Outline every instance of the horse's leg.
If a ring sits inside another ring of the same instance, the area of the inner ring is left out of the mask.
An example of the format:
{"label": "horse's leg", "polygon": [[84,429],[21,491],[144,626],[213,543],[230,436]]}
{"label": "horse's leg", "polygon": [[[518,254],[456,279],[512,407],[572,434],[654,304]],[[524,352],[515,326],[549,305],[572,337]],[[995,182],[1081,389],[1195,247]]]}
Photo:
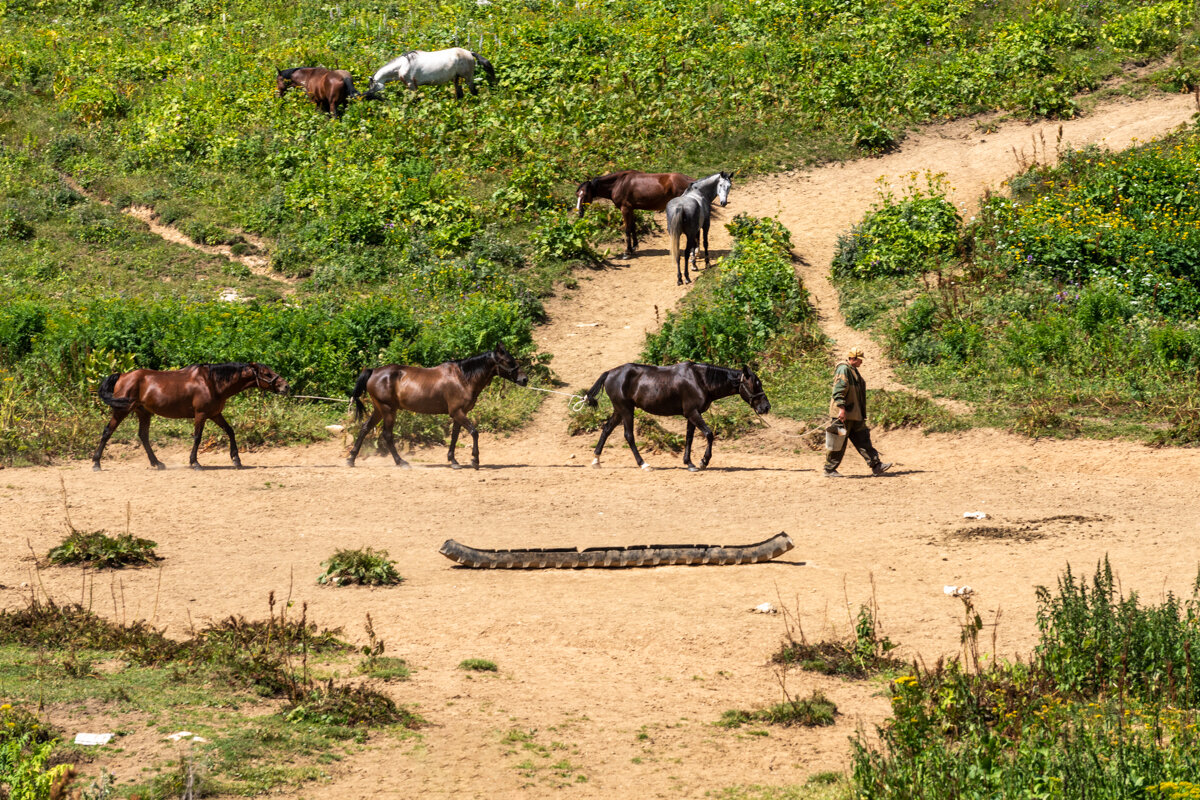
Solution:
{"label": "horse's leg", "polygon": [[223,416],[223,413],[212,416],[212,420],[228,435],[230,442],[230,454],[231,460],[236,468],[241,469],[243,465],[240,460],[234,432],[231,426]]}
{"label": "horse's leg", "polygon": [[705,259],[705,267],[707,270],[710,266],[709,253],[709,235],[710,219],[705,221],[702,228],[703,234],[703,243]]}
{"label": "horse's leg", "polygon": [[453,82],[455,93],[455,98],[461,100],[464,95],[460,83],[461,78],[455,75]]}
{"label": "horse's leg", "polygon": [[447,458],[453,469],[458,469],[461,465],[458,464],[455,457],[455,452],[460,431],[462,427],[458,421],[452,419],[452,428],[449,448]]}
{"label": "horse's leg", "polygon": [[109,439],[114,431],[129,413],[130,409],[120,409],[114,408],[112,411],[112,416],[110,420],[106,425],[98,446],[93,455],[93,471],[100,471],[100,464],[101,456]]}
{"label": "horse's leg", "polygon": [[687,427],[684,452],[683,457],[683,462],[689,471],[698,471],[691,461],[691,453],[694,435],[696,426],[689,419],[687,423]]}
{"label": "horse's leg", "polygon": [[637,246],[636,237],[636,226],[635,213],[632,207],[622,205],[621,210],[623,220],[626,245],[626,250],[624,257],[628,258],[632,257]]}
{"label": "horse's leg", "polygon": [[[699,410],[694,410],[687,415],[689,423],[689,428],[694,425],[706,438],[706,449],[700,463],[700,469],[706,468],[711,459],[713,443],[715,438],[713,433],[704,420]],[[690,465],[689,470],[695,471]]]}
{"label": "horse's leg", "polygon": [[632,407],[623,410],[623,422],[625,438],[632,452],[636,462],[640,468],[647,470],[652,469],[649,465],[645,463],[637,448],[634,433],[634,412]]}
{"label": "horse's leg", "polygon": [[607,439],[615,428],[619,418],[619,414],[615,409],[612,415],[602,426],[599,440],[594,450],[594,457],[592,465],[599,468],[600,464],[599,458],[605,445]]}
{"label": "horse's leg", "polygon": [[469,91],[474,96],[478,96],[478,90],[475,83],[473,79],[473,73],[467,76],[466,79]]}
{"label": "horse's leg", "polygon": [[381,420],[381,413],[375,408],[370,416],[362,425],[347,459],[347,466],[353,467],[362,445],[365,438],[370,431]]}
{"label": "horse's leg", "polygon": [[139,428],[138,435],[144,449],[148,456],[152,467],[161,470],[166,469],[165,464],[158,460],[155,455],[150,444],[149,435],[149,428],[151,417],[151,413],[143,408],[136,411],[139,422]]}
{"label": "horse's leg", "polygon": [[198,450],[201,442],[202,432],[208,416],[202,413],[197,413],[195,417],[194,426],[193,447],[190,454],[189,463],[190,467],[195,470],[203,470],[202,466],[198,462]]}
{"label": "horse's leg", "polygon": [[456,425],[460,425],[465,428],[472,437],[472,456],[470,466],[478,470],[479,464],[478,431],[476,426],[469,420],[463,411],[458,410],[450,414]]}
{"label": "horse's leg", "polygon": [[695,240],[690,232],[685,235],[685,243],[683,261],[684,282],[689,284],[692,282],[690,276],[690,271],[691,262],[694,258]]}
{"label": "horse's leg", "polygon": [[394,438],[394,427],[396,416],[395,411],[384,412],[381,433],[381,437],[388,451],[392,456],[397,467],[407,469],[411,466],[400,455],[395,445]]}

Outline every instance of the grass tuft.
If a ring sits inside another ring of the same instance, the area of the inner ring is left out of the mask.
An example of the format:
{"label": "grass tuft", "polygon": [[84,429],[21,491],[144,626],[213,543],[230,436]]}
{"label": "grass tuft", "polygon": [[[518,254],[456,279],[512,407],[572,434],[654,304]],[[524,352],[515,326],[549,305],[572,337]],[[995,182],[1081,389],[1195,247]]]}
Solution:
{"label": "grass tuft", "polygon": [[111,536],[102,530],[90,532],[73,530],[62,542],[48,552],[47,557],[50,563],[58,565],[72,565],[81,564],[98,569],[148,565],[160,560],[155,551],[156,542],[126,533]]}
{"label": "grass tuft", "polygon": [[350,584],[369,585],[394,585],[404,581],[395,568],[395,562],[388,559],[387,550],[375,550],[368,547],[355,550],[339,550],[329,559],[321,564],[327,568],[317,579],[318,583],[338,586]]}
{"label": "grass tuft", "polygon": [[467,671],[484,672],[498,672],[498,666],[493,662],[489,660],[478,658],[469,658],[460,662],[459,668]]}

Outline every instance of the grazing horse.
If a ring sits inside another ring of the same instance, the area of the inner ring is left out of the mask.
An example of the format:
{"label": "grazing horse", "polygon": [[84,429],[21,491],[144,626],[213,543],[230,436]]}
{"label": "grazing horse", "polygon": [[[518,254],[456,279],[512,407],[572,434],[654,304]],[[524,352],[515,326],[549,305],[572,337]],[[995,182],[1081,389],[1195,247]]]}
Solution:
{"label": "grazing horse", "polygon": [[345,70],[331,70],[321,67],[300,67],[277,71],[276,85],[278,97],[282,98],[291,86],[298,86],[304,89],[309,100],[332,116],[339,117],[347,100],[360,95],[354,87],[351,74]]}
{"label": "grazing horse", "polygon": [[[709,265],[708,237],[711,218],[711,204],[715,196],[721,207],[726,206],[732,177],[723,171],[695,182],[680,196],[671,200],[666,207],[667,228],[671,257],[677,268],[677,284],[690,283],[689,262],[695,267],[700,235],[702,231],[706,269]],[[683,259],[683,273],[680,275],[678,241],[680,234],[686,237]]]}
{"label": "grazing horse", "polygon": [[521,386],[527,385],[529,379],[520,369],[516,359],[500,344],[495,350],[460,360],[446,362],[436,367],[390,365],[362,371],[350,396],[356,407],[356,421],[363,419],[365,407],[359,398],[366,391],[375,408],[363,424],[347,459],[347,465],[353,467],[365,437],[372,428],[383,420],[382,439],[398,466],[408,468],[408,463],[402,459],[395,447],[393,431],[397,411],[402,410],[425,414],[448,414],[452,420],[452,434],[447,458],[453,468],[460,467],[454,456],[460,429],[465,427],[473,439],[471,466],[479,469],[478,429],[466,416],[474,407],[479,395],[497,375]]}
{"label": "grazing horse", "polygon": [[607,174],[581,182],[577,188],[577,213],[582,218],[586,206],[598,198],[608,199],[620,210],[623,218],[626,249],[624,255],[625,259],[631,257],[638,246],[634,210],[664,211],[669,201],[683,193],[694,180],[680,173],[647,173],[634,170],[626,170]]}
{"label": "grazing horse", "polygon": [[456,47],[435,51],[410,51],[389,62],[375,72],[371,79],[368,94],[377,94],[386,82],[400,80],[413,92],[421,85],[441,85],[453,82],[457,100],[464,97],[459,81],[465,79],[472,95],[479,95],[474,80],[474,75],[477,65],[483,67],[487,74],[489,83],[495,85],[495,71],[493,65],[479,53]]}
{"label": "grazing horse", "polygon": [[235,467],[242,468],[233,430],[222,413],[229,398],[251,387],[286,395],[288,383],[268,367],[257,363],[224,363],[195,365],[172,371],[141,369],[109,375],[101,384],[98,391],[100,399],[112,408],[112,415],[104,430],[99,444],[93,456],[93,470],[99,471],[101,455],[112,433],[129,413],[136,413],[139,423],[139,437],[153,467],[165,470],[165,465],[157,459],[151,447],[148,434],[152,414],[175,419],[193,418],[194,422],[194,438],[189,463],[193,469],[202,469],[196,458],[205,421],[212,419],[229,437],[231,459]]}
{"label": "grazing horse", "polygon": [[[619,421],[623,422],[625,436],[637,464],[643,469],[650,469],[640,455],[635,442],[633,422],[635,407],[656,415],[678,415],[687,418],[687,432],[683,460],[689,471],[706,468],[711,458],[714,435],[701,416],[714,400],[737,394],[759,415],[769,413],[770,405],[758,376],[745,365],[739,370],[689,361],[670,366],[657,366],[629,363],[603,373],[584,397],[588,405],[596,408],[598,395],[602,386],[613,404],[613,415],[604,423],[594,454],[593,466],[600,467],[599,459],[607,439]],[[708,442],[699,469],[691,462],[691,448],[695,429],[700,430]]]}

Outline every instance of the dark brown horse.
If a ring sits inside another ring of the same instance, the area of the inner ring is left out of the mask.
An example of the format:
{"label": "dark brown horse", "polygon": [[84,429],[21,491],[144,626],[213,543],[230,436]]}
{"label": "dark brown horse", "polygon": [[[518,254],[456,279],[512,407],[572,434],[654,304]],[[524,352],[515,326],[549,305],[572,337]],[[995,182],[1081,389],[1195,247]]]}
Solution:
{"label": "dark brown horse", "polygon": [[524,387],[529,379],[520,369],[516,359],[500,344],[495,350],[460,360],[446,362],[436,367],[391,365],[365,370],[359,375],[351,396],[356,408],[356,421],[362,419],[366,408],[359,398],[367,392],[374,406],[371,415],[363,424],[347,459],[347,465],[353,467],[365,437],[376,424],[383,421],[382,440],[398,466],[408,468],[408,463],[399,455],[394,443],[393,430],[397,411],[404,410],[424,414],[448,414],[452,421],[451,439],[447,458],[453,468],[460,467],[454,456],[460,429],[465,427],[473,439],[471,466],[477,469],[479,465],[478,429],[466,416],[474,407],[479,395],[497,375]]}
{"label": "dark brown horse", "polygon": [[582,218],[586,206],[598,198],[610,199],[620,210],[623,218],[626,249],[624,257],[631,257],[638,246],[634,210],[663,211],[669,201],[683,193],[694,181],[681,173],[648,173],[632,170],[611,173],[584,181],[577,187],[577,212]]}
{"label": "dark brown horse", "polygon": [[[657,366],[629,363],[603,373],[585,396],[585,402],[594,407],[598,406],[597,398],[602,386],[613,404],[613,414],[603,426],[594,453],[593,466],[600,467],[599,458],[607,439],[619,421],[623,422],[625,436],[638,466],[644,469],[650,469],[640,455],[635,442],[633,422],[635,407],[656,415],[686,417],[687,431],[683,461],[690,471],[706,468],[711,458],[714,435],[701,416],[714,400],[737,394],[758,414],[769,413],[770,405],[758,376],[745,365],[739,370],[701,363],[684,362],[673,366]],[[691,450],[694,433],[697,427],[706,438],[707,446],[699,468],[691,462]]]}
{"label": "dark brown horse", "polygon": [[286,395],[288,388],[287,382],[269,368],[257,363],[224,363],[196,365],[170,371],[143,369],[109,375],[102,383],[98,392],[100,399],[113,409],[93,458],[93,469],[99,472],[101,455],[112,433],[129,413],[136,413],[139,423],[139,437],[153,467],[165,470],[165,465],[157,459],[151,447],[148,434],[152,414],[175,419],[192,418],[194,422],[194,440],[189,462],[192,469],[202,469],[196,459],[205,421],[212,419],[229,437],[231,458],[235,467],[241,468],[234,432],[222,413],[229,398],[251,387]]}
{"label": "dark brown horse", "polygon": [[321,67],[302,67],[276,71],[277,96],[282,98],[290,87],[295,86],[303,87],[309,100],[332,116],[339,118],[347,100],[359,95],[353,84],[351,73],[345,70],[331,70]]}

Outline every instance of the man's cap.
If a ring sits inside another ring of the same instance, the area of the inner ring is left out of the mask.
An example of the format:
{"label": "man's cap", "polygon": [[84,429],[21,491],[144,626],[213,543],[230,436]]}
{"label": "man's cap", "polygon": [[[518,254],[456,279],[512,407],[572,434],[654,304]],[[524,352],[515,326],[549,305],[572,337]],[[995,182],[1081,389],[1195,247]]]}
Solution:
{"label": "man's cap", "polygon": [[847,359],[852,359],[856,358],[861,359],[864,357],[864,351],[861,347],[855,346],[848,349],[846,356]]}

